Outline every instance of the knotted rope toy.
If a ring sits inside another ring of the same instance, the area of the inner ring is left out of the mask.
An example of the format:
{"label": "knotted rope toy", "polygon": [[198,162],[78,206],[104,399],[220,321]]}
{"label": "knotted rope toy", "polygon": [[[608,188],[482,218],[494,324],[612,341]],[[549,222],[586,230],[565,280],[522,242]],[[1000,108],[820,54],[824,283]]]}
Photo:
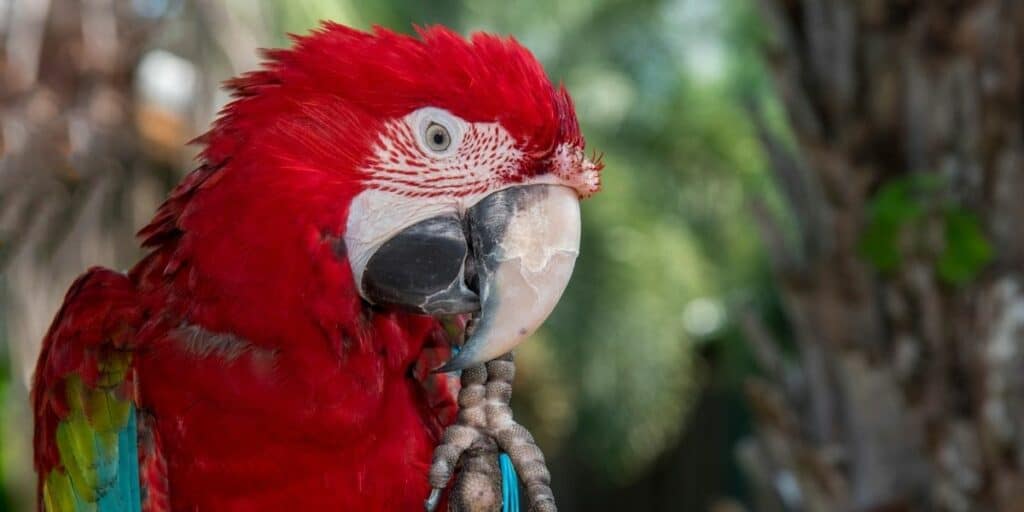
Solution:
{"label": "knotted rope toy", "polygon": [[461,388],[458,394],[459,413],[456,422],[446,429],[442,442],[435,450],[428,478],[433,489],[425,504],[426,511],[432,512],[436,509],[443,491],[458,468],[458,476],[450,498],[450,510],[459,512],[496,511],[500,502],[502,512],[519,512],[518,482],[520,475],[530,512],[556,512],[557,508],[550,486],[550,474],[542,452],[527,429],[514,420],[510,404],[515,368],[513,357],[510,352],[483,365],[463,370],[460,377]]}

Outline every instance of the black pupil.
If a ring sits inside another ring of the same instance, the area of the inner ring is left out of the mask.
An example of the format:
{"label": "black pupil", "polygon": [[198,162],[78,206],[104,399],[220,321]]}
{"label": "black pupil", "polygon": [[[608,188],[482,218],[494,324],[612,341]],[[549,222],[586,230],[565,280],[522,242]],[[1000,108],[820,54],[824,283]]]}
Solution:
{"label": "black pupil", "polygon": [[433,141],[436,145],[440,145],[444,143],[445,141],[445,135],[439,130],[435,130],[433,137]]}

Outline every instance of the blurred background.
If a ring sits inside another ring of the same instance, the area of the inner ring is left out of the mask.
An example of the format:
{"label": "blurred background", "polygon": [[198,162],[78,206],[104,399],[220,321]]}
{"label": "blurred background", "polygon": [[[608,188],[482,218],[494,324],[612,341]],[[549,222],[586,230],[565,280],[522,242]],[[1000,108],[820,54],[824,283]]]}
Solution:
{"label": "blurred background", "polygon": [[414,22],[516,35],[571,92],[589,145],[605,153],[604,190],[585,204],[582,256],[565,297],[542,331],[521,350],[514,408],[546,452],[561,510],[851,511],[856,510],[1024,510],[1024,242],[1019,221],[1024,213],[1024,69],[1024,4],[1010,0],[649,0],[385,1],[307,0],[0,0],[0,510],[32,510],[31,427],[26,388],[40,339],[72,279],[91,264],[127,269],[140,255],[133,233],[146,223],[170,187],[193,167],[196,148],[185,143],[205,130],[227,98],[219,83],[260,63],[258,48],[288,45],[287,33],[305,33],[324,18],[363,29],[378,24],[409,33]]}

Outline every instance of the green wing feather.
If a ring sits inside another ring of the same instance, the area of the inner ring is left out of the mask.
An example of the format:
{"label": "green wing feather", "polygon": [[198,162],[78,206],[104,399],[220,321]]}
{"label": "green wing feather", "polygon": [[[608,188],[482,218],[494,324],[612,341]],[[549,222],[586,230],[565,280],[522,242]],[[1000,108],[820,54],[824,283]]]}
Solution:
{"label": "green wing feather", "polygon": [[134,344],[131,327],[136,316],[134,288],[124,275],[101,269],[93,269],[73,285],[44,342],[33,386],[33,399],[36,416],[36,465],[40,475],[40,502],[47,512],[139,512],[141,508],[136,413],[133,400],[132,349]]}
{"label": "green wing feather", "polygon": [[[56,432],[58,448],[62,467],[52,469],[43,484],[43,494],[46,510],[50,512],[126,512],[139,511],[141,507],[136,436],[135,410],[131,401],[117,396],[115,387],[88,388],[77,375],[66,377],[65,386],[70,413],[58,424]],[[103,373],[102,379],[114,379],[119,372],[123,380],[129,357],[115,356],[121,360],[110,362],[110,373]]]}

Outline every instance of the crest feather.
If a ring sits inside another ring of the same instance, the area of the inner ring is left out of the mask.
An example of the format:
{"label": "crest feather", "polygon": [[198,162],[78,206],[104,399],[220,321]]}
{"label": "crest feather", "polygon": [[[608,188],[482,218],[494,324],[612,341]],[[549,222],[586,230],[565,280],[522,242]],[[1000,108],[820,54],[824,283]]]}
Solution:
{"label": "crest feather", "polygon": [[226,107],[210,132],[198,140],[208,145],[203,155],[207,162],[217,162],[231,154],[239,137],[244,137],[250,126],[259,125],[262,114],[284,108],[308,95],[329,95],[345,102],[348,107],[381,118],[399,117],[427,105],[448,110],[470,122],[500,122],[519,142],[526,152],[536,157],[550,154],[558,143],[569,142],[582,148],[583,141],[570,97],[564,88],[553,86],[540,64],[530,51],[513,38],[476,32],[467,39],[443,26],[414,27],[417,36],[404,35],[378,26],[368,33],[331,22],[326,22],[306,36],[293,36],[293,48],[263,51],[266,60],[261,69],[226,82],[235,99]]}

